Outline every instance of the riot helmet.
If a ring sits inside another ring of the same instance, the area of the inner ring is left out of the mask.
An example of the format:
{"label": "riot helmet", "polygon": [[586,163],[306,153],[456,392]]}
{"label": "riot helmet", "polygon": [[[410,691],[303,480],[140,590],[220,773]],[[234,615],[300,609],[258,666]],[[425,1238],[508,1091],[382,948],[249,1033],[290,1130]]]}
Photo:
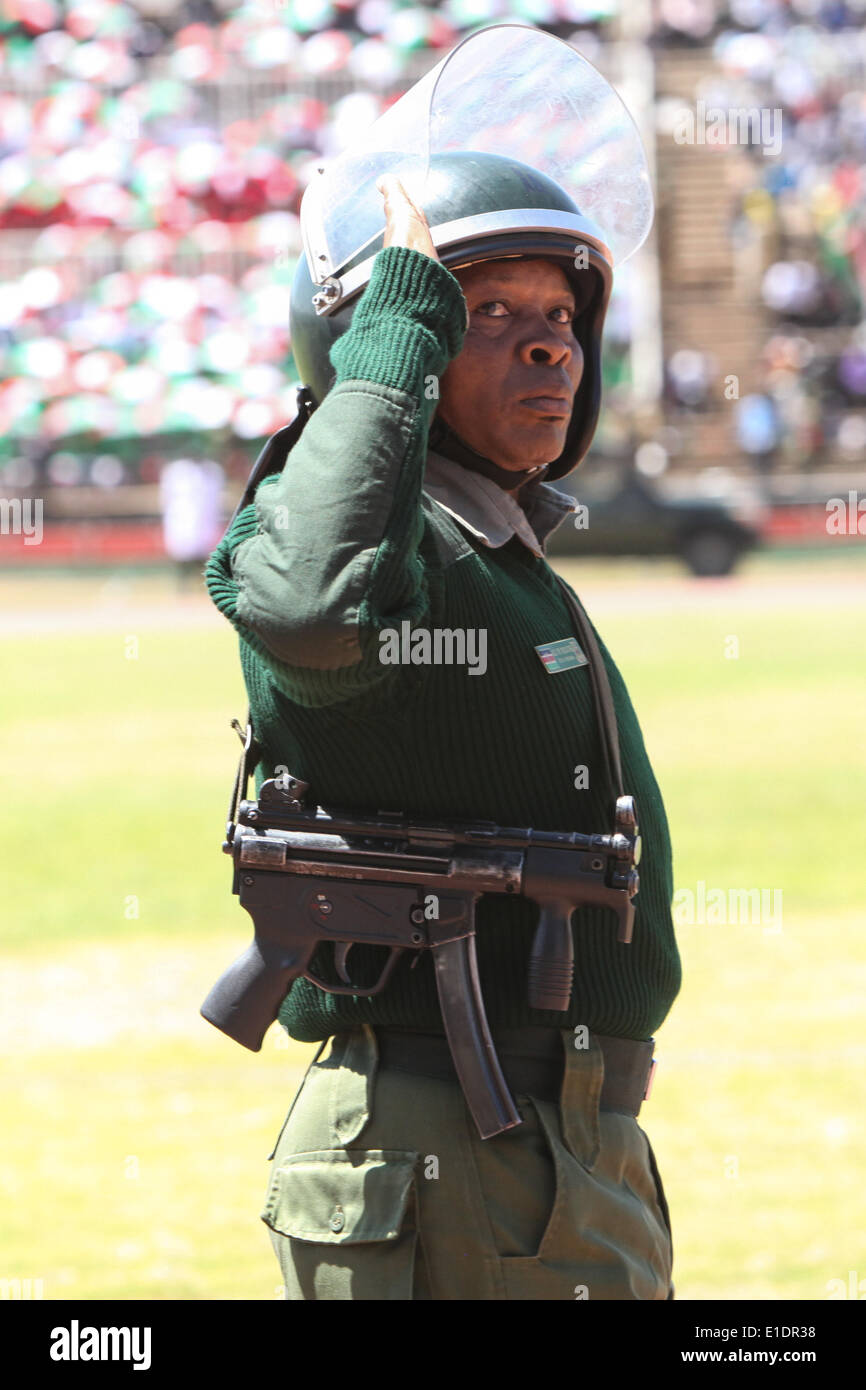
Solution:
{"label": "riot helmet", "polygon": [[291,338],[296,365],[314,405],[319,404],[334,382],[329,349],[348,326],[385,236],[383,202],[375,184],[383,173],[396,173],[427,219],[440,261],[453,272],[482,261],[514,257],[550,259],[562,267],[577,297],[574,331],[584,355],[584,368],[562,454],[543,471],[551,480],[565,476],[585,457],[595,430],[601,401],[601,335],[615,267],[645,241],[652,221],[652,195],[645,155],[633,120],[609,82],[569,45],[529,26],[504,23],[473,33],[374,123],[363,139],[315,175],[300,206],[304,253],[297,267],[291,294]]}

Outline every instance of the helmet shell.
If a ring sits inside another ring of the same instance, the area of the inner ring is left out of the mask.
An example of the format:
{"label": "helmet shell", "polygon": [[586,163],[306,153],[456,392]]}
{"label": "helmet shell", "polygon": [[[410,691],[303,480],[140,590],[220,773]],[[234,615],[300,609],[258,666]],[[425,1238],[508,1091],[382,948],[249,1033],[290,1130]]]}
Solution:
{"label": "helmet shell", "polygon": [[[597,229],[553,179],[516,159],[488,153],[461,151],[432,155],[424,187],[423,206],[440,261],[453,273],[472,264],[507,257],[542,258],[559,264],[575,290],[579,307],[573,329],[583,351],[584,371],[561,455],[547,467],[547,478],[561,478],[577,466],[589,448],[596,427],[601,399],[601,335],[612,283],[612,258]],[[304,256],[299,260],[292,287],[290,317],[292,351],[302,380],[318,405],[333,385],[335,374],[330,361],[330,347],[350,325],[355,305],[369,280],[374,256],[383,246],[384,232],[364,246],[342,270],[348,289],[329,312],[317,312],[313,299],[317,291]],[[372,178],[358,193],[358,200],[383,199]]]}

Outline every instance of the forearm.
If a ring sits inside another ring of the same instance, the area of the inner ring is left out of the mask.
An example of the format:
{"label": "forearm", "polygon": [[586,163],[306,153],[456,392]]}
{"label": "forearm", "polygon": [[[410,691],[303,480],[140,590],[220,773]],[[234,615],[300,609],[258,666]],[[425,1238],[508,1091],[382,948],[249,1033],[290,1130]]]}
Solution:
{"label": "forearm", "polygon": [[214,600],[253,646],[263,646],[291,684],[290,669],[344,672],[347,683],[364,679],[359,668],[376,656],[378,630],[406,618],[418,622],[426,609],[424,569],[419,550],[422,531],[421,497],[428,428],[436,407],[439,375],[460,349],[465,329],[465,304],[457,281],[436,261],[409,249],[393,247],[378,254],[369,286],[359,302],[351,324],[331,351],[337,380],[303,432],[280,476],[261,485],[252,508],[241,515],[209,568],[209,585]]}

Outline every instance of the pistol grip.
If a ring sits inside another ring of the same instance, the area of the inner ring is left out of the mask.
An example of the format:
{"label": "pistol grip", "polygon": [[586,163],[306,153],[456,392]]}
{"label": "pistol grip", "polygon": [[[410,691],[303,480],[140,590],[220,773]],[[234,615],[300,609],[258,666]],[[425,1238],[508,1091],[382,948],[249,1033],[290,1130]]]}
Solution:
{"label": "pistol grip", "polygon": [[281,1003],[294,980],[306,964],[302,953],[265,946],[255,939],[243,955],[227,969],[210,991],[200,1010],[202,1017],[233,1039],[252,1051],[260,1051],[265,1033],[277,1016]]}

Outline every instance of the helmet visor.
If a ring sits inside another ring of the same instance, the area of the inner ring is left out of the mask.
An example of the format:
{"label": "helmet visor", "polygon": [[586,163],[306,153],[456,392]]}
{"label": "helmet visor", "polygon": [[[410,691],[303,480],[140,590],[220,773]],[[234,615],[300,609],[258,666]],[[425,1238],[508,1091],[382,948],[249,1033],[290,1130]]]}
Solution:
{"label": "helmet visor", "polygon": [[552,179],[573,200],[588,231],[608,248],[614,265],[622,264],[646,240],[653,218],[653,197],[647,161],[635,123],[616,91],[601,73],[564,41],[526,25],[502,24],[472,33],[373,124],[364,136],[317,174],[305,193],[301,209],[302,232],[311,277],[317,284],[340,272],[384,232],[382,196],[358,196],[386,172],[399,175],[411,197],[423,208],[430,160],[440,153],[467,151],[511,156]]}

